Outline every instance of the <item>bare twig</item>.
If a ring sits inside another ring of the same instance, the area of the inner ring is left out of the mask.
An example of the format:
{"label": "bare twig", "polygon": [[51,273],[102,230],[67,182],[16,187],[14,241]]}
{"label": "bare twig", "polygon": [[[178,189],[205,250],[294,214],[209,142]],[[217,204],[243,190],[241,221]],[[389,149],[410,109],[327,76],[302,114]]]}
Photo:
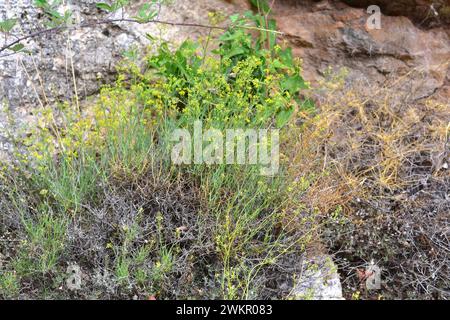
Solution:
{"label": "bare twig", "polygon": [[[175,22],[160,20],[152,20],[145,23],[141,21],[135,19],[127,18],[121,18],[119,19],[106,19],[102,20],[90,21],[83,22],[79,24],[70,26],[66,25],[63,25],[47,29],[37,31],[16,39],[0,48],[0,53],[18,44],[23,41],[37,37],[45,34],[49,34],[65,30],[72,30],[80,28],[87,28],[96,26],[104,24],[108,24],[124,22],[142,24],[152,23],[159,24],[174,26],[206,28],[210,30],[214,29],[225,31],[228,29],[224,27],[195,23],[189,23]],[[255,30],[271,32],[276,34],[285,35],[283,32],[276,31],[263,28],[247,26],[237,26],[237,27],[250,30]],[[3,56],[0,56],[0,58],[11,55],[12,54],[8,54]]]}
{"label": "bare twig", "polygon": [[[88,21],[80,23],[81,24],[71,26],[63,25],[47,29],[37,31],[16,39],[0,48],[0,53],[18,44],[23,41],[37,37],[45,34],[49,34],[65,30],[72,30],[80,28],[87,28],[97,26],[97,25],[108,24],[123,22],[136,23],[142,24],[142,22],[135,19],[125,18],[121,18],[119,19],[109,19],[94,21]],[[169,25],[174,26],[195,27],[213,29],[226,30],[226,27],[215,26],[193,23],[186,23],[174,22],[159,20],[152,20],[146,23],[151,23]]]}

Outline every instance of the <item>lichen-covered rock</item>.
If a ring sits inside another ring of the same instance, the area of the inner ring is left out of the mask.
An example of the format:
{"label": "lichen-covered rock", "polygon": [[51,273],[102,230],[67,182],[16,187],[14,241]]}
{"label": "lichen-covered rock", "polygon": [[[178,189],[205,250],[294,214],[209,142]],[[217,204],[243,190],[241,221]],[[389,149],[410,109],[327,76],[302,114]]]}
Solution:
{"label": "lichen-covered rock", "polygon": [[[8,126],[8,117],[16,121],[17,126],[31,121],[42,106],[61,101],[77,102],[97,92],[102,85],[113,81],[116,75],[115,65],[122,59],[124,51],[135,48],[142,53],[151,43],[146,34],[176,43],[189,38],[197,38],[208,33],[209,29],[155,24],[141,24],[126,22],[118,22],[113,24],[100,24],[83,28],[74,28],[64,31],[43,34],[23,42],[28,53],[11,54],[11,50],[0,52],[0,143],[2,149],[9,149],[6,137],[8,129],[18,132],[17,127]],[[209,24],[208,12],[220,11],[226,16],[235,10],[234,5],[218,0],[208,0],[192,1],[174,0],[170,6],[163,6],[158,18],[165,21]],[[46,28],[41,10],[34,5],[34,0],[0,0],[0,21],[9,18],[16,18],[20,21],[11,33],[18,37]],[[61,10],[71,10],[76,21],[95,21],[102,19],[134,16],[144,0],[132,1],[123,14],[118,12],[110,16],[96,7],[96,0],[69,0]],[[5,43],[2,35],[0,39],[0,48],[15,38],[11,35]]]}
{"label": "lichen-covered rock", "polygon": [[[121,57],[123,52],[133,46],[142,49],[150,43],[145,34],[161,35],[163,39],[177,42],[188,37],[192,38],[207,33],[209,29],[173,27],[168,28],[161,25],[121,22],[113,24],[101,24],[91,27],[60,32],[47,33],[27,41],[26,45],[31,54],[18,54],[5,56],[5,52],[0,53],[0,101],[12,107],[40,104],[39,99],[43,102],[61,99],[73,99],[75,90],[79,97],[89,95],[97,91],[100,85],[109,81],[115,71],[114,66]],[[171,7],[163,6],[159,19],[179,22],[208,23],[208,12],[215,10],[230,12],[233,7],[219,0],[211,1],[175,1]],[[33,5],[34,0],[22,0],[18,1],[0,0],[0,19],[14,17],[19,19],[23,32],[17,27],[13,32],[18,35],[43,29],[43,18],[40,10]],[[68,1],[64,9],[70,9],[78,21],[109,18],[106,14],[97,9],[93,0],[76,1]],[[125,12],[125,17],[132,16],[143,1],[134,1]],[[0,40],[0,48],[4,42]],[[116,14],[122,17],[120,12]]]}
{"label": "lichen-covered rock", "polygon": [[318,256],[302,263],[302,273],[298,275],[298,280],[291,294],[292,299],[307,300],[344,300],[343,296],[342,289],[337,269],[331,257],[323,255],[325,256]]}

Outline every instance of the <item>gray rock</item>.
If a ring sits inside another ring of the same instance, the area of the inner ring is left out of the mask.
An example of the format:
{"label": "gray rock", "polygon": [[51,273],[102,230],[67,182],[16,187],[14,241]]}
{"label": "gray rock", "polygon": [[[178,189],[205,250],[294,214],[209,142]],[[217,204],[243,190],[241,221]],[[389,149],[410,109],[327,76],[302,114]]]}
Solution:
{"label": "gray rock", "polygon": [[341,283],[337,272],[337,268],[331,258],[331,257],[325,255],[323,256],[318,256],[312,259],[303,262],[301,275],[299,273],[297,282],[291,294],[292,298],[302,300],[344,300],[342,290]]}
{"label": "gray rock", "polygon": [[[23,42],[30,54],[23,53],[13,54],[10,50],[0,52],[0,143],[2,148],[7,146],[8,131],[17,134],[22,126],[32,120],[40,108],[47,105],[53,105],[59,101],[68,101],[74,103],[96,93],[102,85],[112,82],[116,75],[115,65],[122,59],[123,52],[135,47],[143,54],[151,43],[146,34],[174,43],[180,42],[187,38],[197,38],[208,33],[209,29],[188,27],[168,26],[157,24],[140,24],[128,22],[118,22],[113,24],[100,24],[93,27],[79,28],[58,32],[47,33]],[[235,10],[235,6],[219,0],[208,0],[190,1],[176,0],[169,6],[163,6],[158,19],[168,21],[208,24],[208,13],[212,11],[220,11],[226,14]],[[12,30],[12,34],[6,41],[0,36],[0,48],[14,39],[38,30],[46,29],[41,11],[33,5],[34,0],[0,0],[0,21],[6,18],[17,18],[21,22]],[[97,8],[95,0],[68,0],[62,10],[71,9],[76,22],[101,19],[133,16],[145,0],[133,1],[124,13],[119,12],[109,16]],[[16,126],[11,127],[11,118]]]}
{"label": "gray rock", "polygon": [[[42,104],[59,100],[74,99],[75,83],[78,97],[94,94],[102,84],[111,81],[115,73],[114,65],[120,60],[123,52],[134,46],[141,49],[150,44],[149,40],[145,37],[146,33],[161,35],[164,40],[179,41],[188,37],[193,38],[208,31],[176,27],[168,29],[163,26],[154,24],[143,25],[132,23],[121,22],[113,24],[104,24],[92,27],[42,35],[34,38],[24,43],[33,55],[19,54],[6,56],[10,51],[0,53],[0,101],[12,108],[19,106]],[[183,22],[188,19],[192,22],[208,23],[208,11],[222,7],[225,11],[232,9],[231,5],[225,6],[220,0],[214,1],[175,1],[172,7],[163,7],[160,16],[161,20]],[[46,28],[39,10],[33,4],[33,0],[10,1],[0,0],[0,19],[14,17],[19,18],[22,31],[18,26],[12,31],[18,36]],[[86,21],[96,19],[114,18],[123,17],[121,12],[109,17],[97,9],[92,0],[78,1],[70,0],[65,9],[70,9],[76,19]],[[124,18],[132,15],[143,2],[139,1],[133,3],[124,14]],[[4,44],[0,39],[0,47]],[[15,38],[9,37],[8,42]]]}

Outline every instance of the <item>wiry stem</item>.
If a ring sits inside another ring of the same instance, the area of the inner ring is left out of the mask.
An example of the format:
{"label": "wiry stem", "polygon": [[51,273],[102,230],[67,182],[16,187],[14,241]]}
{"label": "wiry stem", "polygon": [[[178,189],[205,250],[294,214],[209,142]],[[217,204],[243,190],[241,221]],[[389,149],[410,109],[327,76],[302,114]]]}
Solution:
{"label": "wiry stem", "polygon": [[[37,31],[16,39],[0,48],[0,53],[18,44],[23,41],[37,37],[45,34],[49,34],[60,31],[65,30],[71,30],[79,28],[86,28],[104,24],[109,24],[121,22],[137,23],[142,24],[142,22],[135,19],[125,18],[121,18],[119,19],[110,19],[94,21],[88,21],[72,26],[63,25],[47,29]],[[151,20],[146,23],[152,23],[168,25],[174,26],[197,27],[203,28],[214,29],[227,30],[223,27],[206,25],[194,23],[182,23],[166,21],[158,20]]]}
{"label": "wiry stem", "polygon": [[[109,19],[93,21],[88,21],[75,25],[71,26],[63,25],[43,30],[40,30],[19,38],[7,44],[0,48],[0,53],[18,44],[23,41],[37,37],[44,34],[48,34],[65,30],[73,30],[79,28],[86,28],[104,24],[109,24],[121,22],[125,22],[143,24],[142,22],[135,19],[127,18],[122,18],[118,19]],[[184,23],[167,21],[159,20],[152,20],[145,23],[151,23],[168,25],[173,26],[194,27],[212,29],[216,29],[225,31],[228,29],[224,27],[193,23]],[[258,29],[256,30],[271,32],[279,34],[284,34],[284,33],[276,31],[260,28],[245,26],[238,26],[241,28],[252,30]]]}

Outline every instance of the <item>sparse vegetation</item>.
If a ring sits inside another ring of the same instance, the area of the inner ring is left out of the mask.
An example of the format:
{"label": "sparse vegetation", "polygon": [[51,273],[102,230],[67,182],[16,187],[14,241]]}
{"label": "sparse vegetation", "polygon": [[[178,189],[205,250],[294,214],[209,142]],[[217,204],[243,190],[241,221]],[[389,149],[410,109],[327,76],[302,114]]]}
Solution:
{"label": "sparse vegetation", "polygon": [[[118,66],[116,82],[103,86],[96,98],[81,104],[78,98],[53,105],[43,103],[35,123],[30,123],[26,135],[15,134],[9,160],[0,165],[0,299],[289,299],[303,262],[316,254],[331,253],[337,264],[347,299],[449,299],[449,247],[450,177],[448,173],[450,125],[449,105],[439,101],[412,101],[407,77],[395,80],[369,96],[354,83],[345,85],[345,70],[325,75],[327,79],[312,90],[302,77],[301,62],[282,41],[278,41],[275,21],[270,19],[271,8],[267,1],[251,0],[255,11],[231,16],[228,28],[216,27],[220,14],[211,12],[208,37],[197,41],[186,41],[177,46],[149,36],[156,50],[141,56],[131,48]],[[280,129],[280,172],[273,176],[260,175],[261,164],[211,164],[175,165],[171,159],[172,146],[171,133],[180,128],[192,132],[195,120],[201,120],[205,128],[228,129]],[[71,12],[58,12],[59,2],[36,1],[44,14],[46,30],[73,27]],[[370,291],[365,287],[366,265],[372,260],[383,268],[382,291]],[[136,23],[156,23],[162,1],[154,0],[143,6],[132,19]],[[130,2],[120,0],[96,5],[104,12],[115,13]],[[7,39],[18,22],[15,18],[0,21],[0,31]],[[27,51],[19,38],[0,49],[10,54]],[[309,289],[299,298],[312,299],[315,293]]]}
{"label": "sparse vegetation", "polygon": [[[409,299],[423,298],[427,299],[448,298],[449,263],[448,258],[448,214],[450,210],[448,195],[450,183],[447,165],[449,154],[450,115],[448,104],[432,100],[419,102],[412,99],[408,87],[409,77],[421,77],[417,74],[409,74],[403,78],[395,79],[377,92],[367,96],[355,83],[346,89],[340,77],[332,77],[324,85],[327,94],[320,94],[320,114],[315,118],[307,118],[301,146],[304,150],[302,158],[295,162],[301,164],[295,171],[318,172],[323,168],[330,173],[314,181],[302,201],[331,214],[330,218],[323,229],[322,238],[326,246],[335,252],[347,297],[351,297],[353,292],[362,299],[378,299],[381,294],[386,299],[396,298]],[[364,270],[371,260],[382,268],[382,291],[368,291],[358,271]]]}
{"label": "sparse vegetation", "polygon": [[[176,166],[170,162],[170,132],[175,128],[192,129],[193,121],[201,119],[204,125],[219,129],[287,127],[294,113],[305,109],[297,93],[308,87],[300,75],[300,67],[290,50],[275,45],[274,34],[264,31],[256,40],[240,26],[253,21],[258,29],[259,17],[249,13],[244,17],[232,16],[235,27],[220,36],[220,48],[209,55],[207,47],[188,41],[172,52],[164,42],[157,53],[147,58],[147,64],[141,71],[130,56],[119,68],[120,74],[115,85],[103,88],[96,104],[81,111],[67,103],[56,108],[46,107],[32,135],[19,142],[14,164],[4,168],[2,182],[6,191],[2,203],[5,221],[1,229],[11,237],[2,250],[15,253],[6,259],[2,267],[5,297],[32,297],[123,298],[155,296],[159,299],[172,298],[280,298],[288,293],[277,289],[277,281],[292,281],[293,273],[282,269],[300,259],[317,228],[292,193],[303,186],[285,174],[290,162],[285,161],[282,173],[274,177],[261,176],[258,165],[210,165]],[[82,270],[81,288],[74,290],[65,284],[67,266],[75,262]]]}

